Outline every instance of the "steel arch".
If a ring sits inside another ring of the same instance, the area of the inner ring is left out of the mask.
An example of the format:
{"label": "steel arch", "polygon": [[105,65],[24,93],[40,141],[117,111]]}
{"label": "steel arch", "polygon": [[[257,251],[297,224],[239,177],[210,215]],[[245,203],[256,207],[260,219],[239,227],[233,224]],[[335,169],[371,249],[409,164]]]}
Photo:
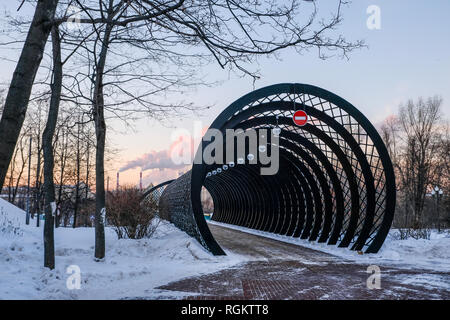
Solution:
{"label": "steel arch", "polygon": [[[364,115],[350,103],[333,93],[312,85],[283,83],[262,88],[249,93],[234,102],[221,113],[210,126],[209,130],[215,129],[225,133],[226,129],[254,130],[280,128],[280,170],[274,176],[263,176],[259,174],[260,164],[238,164],[225,170],[217,170],[222,164],[208,165],[201,161],[194,161],[191,171],[169,184],[161,196],[160,207],[176,225],[198,239],[200,243],[214,254],[220,255],[225,253],[211,234],[204,218],[200,198],[201,187],[205,186],[212,196],[214,203],[214,220],[246,227],[298,237],[371,253],[377,252],[383,244],[392,223],[395,207],[396,190],[392,164],[385,146],[377,131]],[[296,110],[304,110],[310,118],[306,125],[299,127],[293,123],[292,117]],[[196,153],[196,159],[202,159],[203,150],[212,142],[203,139]]]}

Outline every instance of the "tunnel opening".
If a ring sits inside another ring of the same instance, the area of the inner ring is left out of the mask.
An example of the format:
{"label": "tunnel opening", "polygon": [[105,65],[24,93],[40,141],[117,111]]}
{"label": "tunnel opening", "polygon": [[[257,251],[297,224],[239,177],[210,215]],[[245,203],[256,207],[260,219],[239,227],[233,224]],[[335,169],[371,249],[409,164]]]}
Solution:
{"label": "tunnel opening", "polygon": [[[166,184],[159,203],[162,215],[195,238],[206,248],[216,255],[225,254],[211,233],[205,220],[202,202],[202,190],[206,189],[214,202],[212,220],[220,222],[328,244],[373,253],[380,249],[390,229],[395,209],[395,181],[392,165],[385,146],[377,131],[362,113],[347,101],[328,91],[314,86],[302,84],[278,84],[254,91],[238,99],[222,112],[210,126],[198,149],[191,170],[171,183]],[[276,158],[278,170],[273,171],[274,162],[262,161]],[[205,157],[205,151],[211,151],[214,161]],[[308,119],[299,125],[298,119],[302,121],[305,114]],[[241,148],[236,141],[242,141]],[[227,135],[232,129],[233,135]]]}

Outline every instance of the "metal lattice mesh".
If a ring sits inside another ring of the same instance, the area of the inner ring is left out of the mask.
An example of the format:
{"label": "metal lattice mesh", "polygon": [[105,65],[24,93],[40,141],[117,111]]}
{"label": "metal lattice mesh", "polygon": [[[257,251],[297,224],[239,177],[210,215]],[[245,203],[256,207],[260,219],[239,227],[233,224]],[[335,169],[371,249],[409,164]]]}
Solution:
{"label": "metal lattice mesh", "polygon": [[[368,200],[366,176],[371,176],[374,182],[375,192],[372,196],[375,200],[373,223],[365,247],[369,246],[380,225],[381,219],[385,210],[386,189],[385,176],[383,172],[383,167],[377,149],[364,128],[353,116],[338,106],[319,97],[309,94],[302,94],[282,93],[264,97],[260,99],[253,101],[234,113],[230,120],[238,115],[251,109],[256,109],[248,119],[274,117],[292,118],[296,110],[312,108],[334,120],[340,126],[348,132],[357,144],[366,161],[370,172],[363,172],[361,165],[361,156],[359,160],[347,142],[336,130],[324,121],[313,116],[308,121],[332,139],[339,147],[345,155],[352,169],[356,182],[359,199],[359,213],[355,231],[351,241],[352,245],[361,234],[366,217],[367,205]],[[339,242],[343,239],[349,225],[351,216],[352,196],[347,174],[342,168],[342,164],[336,155],[331,149],[328,144],[312,133],[292,124],[277,124],[282,130],[293,132],[304,137],[315,144],[326,156],[332,165],[340,181],[344,200],[344,220],[339,236]],[[292,110],[282,110],[276,109],[257,112],[261,105],[269,105],[281,101],[292,105]],[[322,165],[311,152],[307,151],[310,155],[323,169]],[[256,126],[259,127],[276,127],[272,124]],[[336,210],[336,200],[333,196],[333,210]],[[333,220],[332,229],[337,221]],[[303,164],[309,167],[308,163]],[[330,179],[327,175],[328,183]],[[324,200],[322,195],[322,205]]]}
{"label": "metal lattice mesh", "polygon": [[[214,122],[211,128],[218,129],[224,132],[228,129],[241,129],[244,136],[250,130],[258,131],[279,128],[281,132],[278,142],[280,161],[280,169],[272,176],[260,175],[261,163],[251,164],[251,160],[225,168],[222,163],[206,164],[193,164],[190,193],[169,187],[160,200],[181,198],[193,208],[192,212],[184,210],[187,215],[192,214],[199,226],[199,234],[204,238],[203,244],[213,252],[219,252],[218,245],[201,219],[202,211],[198,195],[203,185],[209,191],[214,202],[213,220],[310,240],[371,252],[379,251],[391,224],[395,206],[395,184],[392,165],[383,142],[369,121],[351,104],[327,91],[316,87],[298,84],[281,84],[260,89],[248,94],[229,106]],[[308,123],[303,126],[296,126],[293,121],[293,114],[300,109],[308,114]],[[200,153],[212,142],[202,142]]]}

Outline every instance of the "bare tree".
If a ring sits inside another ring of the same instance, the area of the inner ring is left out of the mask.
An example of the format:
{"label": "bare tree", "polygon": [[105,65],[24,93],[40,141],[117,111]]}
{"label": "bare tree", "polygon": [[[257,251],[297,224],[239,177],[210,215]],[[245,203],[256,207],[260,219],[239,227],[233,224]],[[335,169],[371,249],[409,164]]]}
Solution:
{"label": "bare tree", "polygon": [[439,134],[437,131],[440,118],[440,110],[442,103],[442,99],[438,97],[434,97],[426,100],[420,99],[417,102],[409,101],[406,106],[400,107],[399,119],[401,127],[405,134],[405,149],[404,166],[399,167],[400,173],[403,178],[405,185],[409,204],[414,216],[414,226],[419,227],[421,223],[424,201],[427,190],[431,182],[432,166],[436,156],[439,145]]}
{"label": "bare tree", "polygon": [[445,161],[449,158],[444,147],[448,144],[448,125],[443,121],[441,112],[442,100],[438,95],[425,100],[420,98],[416,101],[411,100],[400,107],[398,117],[392,116],[386,119],[381,129],[381,134],[390,154],[395,169],[399,194],[398,212],[396,219],[401,227],[424,228],[424,212],[427,195],[435,185],[445,185],[446,167]]}
{"label": "bare tree", "polygon": [[34,120],[35,123],[32,129],[36,130],[35,137],[36,145],[36,154],[35,181],[34,204],[34,209],[32,212],[36,214],[36,226],[39,227],[40,225],[41,204],[42,184],[42,171],[41,169],[43,160],[42,137],[43,130],[42,125],[42,104],[46,102],[46,100],[42,101],[42,100],[37,103],[37,116]]}
{"label": "bare tree", "polygon": [[53,73],[51,89],[51,96],[47,122],[43,135],[43,143],[42,147],[44,152],[44,184],[45,206],[44,244],[44,266],[54,270],[55,265],[54,244],[54,222],[56,211],[54,177],[54,160],[53,139],[55,132],[58,117],[63,76],[62,71],[60,40],[59,32],[57,26],[53,26],[51,33],[52,38],[53,56]]}
{"label": "bare tree", "polygon": [[19,59],[11,81],[0,122],[0,135],[2,138],[0,141],[0,189],[2,189],[6,175],[25,117],[34,80],[43,56],[45,45],[52,26],[47,23],[53,21],[58,1],[59,0],[42,0],[37,2],[35,12]]}
{"label": "bare tree", "polygon": [[[62,45],[77,53],[74,60],[84,60],[87,71],[77,71],[66,77],[70,80],[62,84],[64,91],[70,92],[72,102],[76,102],[80,109],[90,105],[92,119],[95,127],[96,169],[96,208],[95,219],[96,233],[95,258],[102,259],[105,254],[104,223],[105,219],[105,170],[106,120],[108,116],[121,116],[144,112],[153,117],[162,118],[170,111],[193,106],[185,103],[167,103],[166,94],[180,92],[186,87],[204,83],[193,80],[201,65],[214,60],[220,66],[257,79],[260,74],[250,66],[261,56],[275,55],[282,49],[293,48],[300,53],[310,49],[317,49],[320,58],[325,58],[336,52],[345,57],[351,51],[362,46],[362,42],[347,42],[343,36],[332,34],[342,20],[341,8],[345,1],[336,1],[336,12],[328,19],[319,17],[315,1],[292,0],[287,3],[274,0],[268,0],[263,5],[254,1],[216,0],[169,0],[165,1],[133,0],[75,0],[69,2],[78,6],[84,15],[79,22],[86,32],[64,30],[65,23],[72,18],[65,13],[54,19],[57,1],[44,0],[39,2],[23,51],[31,57],[39,57],[31,63],[21,58],[11,85],[0,126],[0,135],[8,137],[8,141],[0,146],[0,184],[4,181],[3,167],[9,164],[22,124],[33,81],[43,53],[45,42],[52,26],[59,26],[62,36],[68,35]],[[19,72],[25,68],[32,71],[25,80]],[[34,50],[28,50],[33,39],[40,41]],[[82,48],[86,55],[82,55],[75,48]],[[61,92],[61,99],[66,101],[66,93]],[[31,32],[39,32],[29,41]],[[89,87],[89,94],[82,92]],[[21,92],[16,92],[21,83]],[[62,173],[60,178],[62,190]]]}
{"label": "bare tree", "polygon": [[[316,47],[321,58],[326,58],[328,52],[339,51],[344,56],[354,49],[362,46],[362,42],[347,42],[343,36],[332,37],[330,33],[342,20],[341,11],[342,1],[336,1],[336,12],[329,20],[317,18],[317,10],[315,2],[294,0],[286,4],[274,0],[257,6],[253,1],[235,1],[231,0],[215,1],[135,1],[111,0],[103,2],[76,0],[77,4],[86,16],[78,21],[93,28],[84,34],[94,33],[93,41],[85,40],[83,45],[93,58],[89,58],[89,64],[94,72],[85,78],[92,80],[92,112],[96,130],[96,236],[95,257],[101,260],[104,256],[104,219],[105,215],[104,164],[104,152],[106,132],[105,113],[110,112],[115,113],[120,109],[132,112],[144,110],[154,116],[159,110],[164,112],[177,107],[159,102],[156,96],[188,84],[190,77],[183,82],[176,73],[173,80],[168,80],[172,74],[155,73],[152,69],[146,74],[141,74],[138,70],[165,58],[165,65],[173,64],[178,68],[178,72],[189,66],[194,70],[205,60],[214,60],[223,68],[229,67],[257,79],[258,71],[248,69],[249,63],[264,55],[272,55],[281,50],[291,47],[299,52]],[[134,93],[126,88],[133,80],[151,84],[154,89],[143,93]],[[107,59],[111,54],[114,58],[125,57],[126,62],[113,65],[107,63]],[[108,93],[107,97],[124,97],[120,103],[105,99],[105,90],[116,90],[116,94]],[[129,52],[137,53],[139,49],[146,53],[146,58],[130,57]],[[138,66],[132,73],[121,73],[125,66]],[[134,48],[126,53],[120,53],[115,45],[119,43],[122,48]],[[105,76],[109,75],[115,77],[114,81],[106,81]],[[56,18],[55,22],[67,21],[67,17]],[[302,9],[310,13],[305,16]],[[131,109],[123,108],[131,105]]]}
{"label": "bare tree", "polygon": [[15,204],[19,190],[21,186],[23,176],[28,162],[29,156],[28,150],[29,134],[27,128],[26,124],[24,129],[21,133],[10,165],[8,171],[7,177],[8,193],[8,201]]}

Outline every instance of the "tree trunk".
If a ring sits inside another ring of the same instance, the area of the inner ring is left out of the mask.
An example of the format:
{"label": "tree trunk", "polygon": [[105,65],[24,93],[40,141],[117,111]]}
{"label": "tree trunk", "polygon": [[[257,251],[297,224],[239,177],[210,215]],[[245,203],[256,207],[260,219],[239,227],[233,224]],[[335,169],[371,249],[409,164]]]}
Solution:
{"label": "tree trunk", "polygon": [[36,213],[37,220],[36,218],[36,226],[39,227],[40,225],[40,192],[41,186],[40,186],[41,164],[41,152],[40,129],[41,131],[40,123],[40,119],[39,121],[39,125],[37,147],[37,164],[36,171],[35,192],[35,208],[34,212]]}
{"label": "tree trunk", "polygon": [[14,176],[16,160],[16,159],[18,151],[17,149],[14,153],[12,160],[11,165],[9,168],[10,174],[8,184],[8,200],[10,203],[14,203]]}
{"label": "tree trunk", "polygon": [[5,178],[24,120],[34,80],[42,58],[46,42],[51,29],[49,22],[53,20],[58,2],[58,0],[42,0],[37,2],[33,19],[19,59],[14,72],[5,102],[0,125],[0,190],[2,189]]}
{"label": "tree trunk", "polygon": [[106,61],[106,57],[110,40],[112,25],[108,24],[106,27],[100,54],[97,65],[95,76],[94,101],[93,106],[93,113],[95,122],[96,140],[96,201],[95,224],[95,258],[99,259],[103,259],[105,255],[105,237],[104,226],[106,218],[106,206],[104,177],[104,158],[105,148],[106,126],[104,114],[103,78],[104,69]]}
{"label": "tree trunk", "polygon": [[85,197],[86,201],[88,200],[89,188],[89,175],[90,169],[89,165],[90,157],[90,145],[88,140],[87,145],[87,156],[86,173],[86,184]]}
{"label": "tree trunk", "polygon": [[80,118],[78,121],[77,143],[76,164],[76,176],[75,197],[74,215],[73,224],[73,228],[76,228],[77,219],[79,208],[79,202],[80,194],[79,196],[80,190],[80,164],[81,160],[80,151]]}
{"label": "tree trunk", "polygon": [[[90,148],[89,139],[87,142],[87,155],[86,162],[87,160],[86,167],[86,181],[85,186],[86,184],[85,195],[85,202],[87,209],[89,206],[89,198],[88,200],[89,192],[89,173],[90,169],[89,165],[90,157]],[[89,226],[89,220],[90,215],[89,211],[85,213],[84,217],[84,226],[87,227]]]}
{"label": "tree trunk", "polygon": [[59,110],[60,99],[62,83],[62,73],[61,54],[59,33],[57,27],[53,27],[51,32],[52,36],[53,52],[53,79],[51,97],[47,122],[43,135],[44,169],[44,185],[45,207],[44,243],[44,266],[54,270],[55,265],[54,242],[54,221],[56,212],[54,178],[53,173],[54,166],[53,141]]}
{"label": "tree trunk", "polygon": [[[54,226],[59,227],[63,212],[62,207],[62,196],[63,184],[64,180],[63,180],[65,169],[66,158],[65,155],[65,151],[67,143],[66,144],[67,139],[67,135],[63,128],[62,133],[62,144],[60,160],[61,169],[60,172],[60,178],[59,183],[58,198],[57,205],[59,209],[59,214],[56,219],[56,224]],[[66,227],[66,224],[64,219],[64,227]]]}
{"label": "tree trunk", "polygon": [[[20,142],[21,160],[22,160],[21,164],[21,168],[17,178],[15,186],[13,188],[12,203],[15,203],[16,198],[18,190],[19,190],[20,184],[21,179],[26,166],[26,160],[24,157],[23,136],[22,139]],[[15,158],[13,160],[15,163]]]}

